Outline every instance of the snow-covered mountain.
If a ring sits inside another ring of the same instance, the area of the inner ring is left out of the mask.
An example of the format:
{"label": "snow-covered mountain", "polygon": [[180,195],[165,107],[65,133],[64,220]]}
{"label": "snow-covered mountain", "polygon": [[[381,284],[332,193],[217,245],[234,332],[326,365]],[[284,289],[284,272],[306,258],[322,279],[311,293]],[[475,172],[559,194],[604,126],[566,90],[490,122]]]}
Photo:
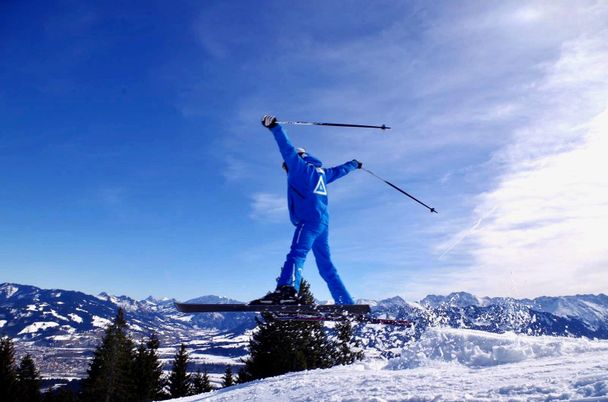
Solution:
{"label": "snow-covered mountain", "polygon": [[[240,357],[247,355],[248,332],[255,326],[252,314],[206,315],[187,315],[177,312],[171,299],[157,299],[150,297],[143,300],[135,300],[126,296],[112,296],[105,293],[95,296],[76,291],[52,289],[41,289],[33,286],[5,283],[0,286],[0,333],[7,335],[15,340],[17,352],[33,354],[44,376],[79,377],[84,375],[88,366],[87,360],[99,342],[104,328],[115,318],[118,307],[124,308],[131,333],[134,339],[139,340],[156,333],[160,339],[162,347],[159,352],[165,361],[169,362],[181,342],[187,344],[193,360],[201,364],[205,363],[211,371],[223,372],[226,364],[238,364]],[[220,300],[212,297],[208,300]]]}
{"label": "snow-covered mountain", "polygon": [[595,295],[583,295],[552,297],[540,297],[533,299],[519,299],[496,297],[492,298],[486,297],[481,298],[464,292],[460,292],[442,296],[430,295],[421,300],[420,304],[444,315],[449,315],[452,322],[459,314],[465,322],[469,319],[477,319],[477,323],[469,321],[467,327],[473,327],[489,315],[493,317],[499,316],[511,323],[514,331],[538,334],[564,335],[608,338],[608,296],[603,294]]}
{"label": "snow-covered mountain", "polygon": [[[44,375],[82,376],[86,370],[87,360],[98,343],[103,329],[115,317],[118,306],[125,309],[129,326],[134,338],[141,339],[155,332],[161,340],[161,355],[168,363],[182,341],[188,346],[192,357],[197,363],[210,365],[221,373],[227,364],[239,365],[239,358],[246,356],[249,335],[255,324],[252,313],[222,313],[189,315],[176,312],[172,299],[158,299],[151,297],[140,301],[124,296],[113,296],[105,293],[95,296],[75,291],[39,288],[31,286],[5,283],[0,286],[0,332],[15,339],[18,351],[41,357],[38,361]],[[497,333],[508,331],[525,334],[582,337],[608,339],[608,297],[604,295],[586,295],[518,300],[503,298],[481,298],[465,293],[454,293],[446,296],[428,296],[420,302],[407,302],[399,296],[379,301],[367,301],[376,316],[413,320],[417,325],[411,329],[378,325],[358,326],[358,336],[370,355],[397,356],[412,337],[420,337],[429,327],[444,326],[482,330]],[[191,301],[206,303],[238,303],[238,301],[216,296],[203,296]]]}
{"label": "snow-covered mountain", "polygon": [[378,314],[386,312],[388,316],[403,319],[409,318],[417,323],[418,334],[429,326],[447,326],[457,328],[467,328],[499,333],[510,331],[533,335],[546,335],[584,337],[604,339],[608,338],[608,321],[602,320],[597,316],[585,317],[563,316],[537,310],[532,306],[525,303],[513,302],[501,304],[490,304],[486,306],[441,304],[434,306],[426,304],[411,303],[406,306],[384,306],[381,301],[373,310]]}
{"label": "snow-covered mountain", "polygon": [[87,334],[105,328],[115,316],[118,307],[122,307],[126,312],[129,326],[135,338],[144,337],[155,331],[159,336],[167,335],[171,337],[180,336],[190,332],[193,328],[204,329],[232,329],[250,321],[250,317],[246,315],[232,315],[229,320],[225,317],[207,317],[199,321],[200,316],[187,316],[176,311],[172,299],[159,300],[150,297],[140,301],[124,296],[113,296],[103,293],[97,296],[88,295],[82,292],[52,289],[48,290],[26,285],[2,284],[0,288],[0,312],[2,331],[8,335],[19,340],[33,342],[39,345],[52,345],[70,338],[74,335]]}
{"label": "snow-covered mountain", "polygon": [[444,296],[430,295],[421,300],[421,304],[435,308],[456,307],[467,307],[471,306],[484,307],[495,305],[514,307],[527,307],[535,311],[550,313],[557,316],[575,318],[583,321],[593,329],[597,329],[605,325],[608,320],[608,296],[603,294],[595,295],[583,295],[552,297],[545,296],[532,299],[519,299],[495,297],[491,298],[487,297],[480,298],[474,295],[464,292],[457,292]]}
{"label": "snow-covered mountain", "polygon": [[196,396],[171,400],[175,402],[222,401],[460,401],[468,400],[479,401],[608,401],[608,341],[574,338],[518,335],[513,333],[497,334],[466,329],[428,328],[418,340],[407,345],[402,349],[400,357],[389,360],[368,360],[348,366],[340,366],[329,369],[299,372],[238,385]]}

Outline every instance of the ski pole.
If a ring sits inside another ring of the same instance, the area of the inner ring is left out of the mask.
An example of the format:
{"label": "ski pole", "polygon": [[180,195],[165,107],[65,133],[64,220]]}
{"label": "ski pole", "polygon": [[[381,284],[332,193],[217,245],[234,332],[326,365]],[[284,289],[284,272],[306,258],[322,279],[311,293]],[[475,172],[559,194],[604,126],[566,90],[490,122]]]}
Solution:
{"label": "ski pole", "polygon": [[277,121],[277,123],[281,124],[304,125],[330,126],[337,127],[363,128],[379,129],[384,130],[390,129],[392,128],[387,126],[383,124],[382,126],[375,125],[366,125],[354,124],[336,123],[316,122],[294,121]]}
{"label": "ski pole", "polygon": [[398,191],[412,199],[430,210],[431,213],[438,213],[435,209],[435,208],[430,207],[416,198],[406,192],[400,188],[386,180],[380,177],[368,169],[362,168],[361,169],[367,172],[373,176],[387,184]]}

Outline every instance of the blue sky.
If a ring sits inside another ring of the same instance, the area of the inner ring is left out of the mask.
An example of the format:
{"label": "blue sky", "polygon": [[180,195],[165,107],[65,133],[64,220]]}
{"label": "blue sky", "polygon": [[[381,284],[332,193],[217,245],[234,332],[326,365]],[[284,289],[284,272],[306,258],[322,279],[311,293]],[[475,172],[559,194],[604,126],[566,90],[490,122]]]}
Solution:
{"label": "blue sky", "polygon": [[[144,297],[151,295],[184,299],[212,293],[247,301],[272,289],[293,234],[285,204],[285,178],[273,138],[258,122],[263,113],[274,113],[282,119],[384,124],[394,127],[390,132],[311,127],[287,127],[289,137],[331,166],[355,159],[440,211],[434,215],[360,170],[329,186],[331,218],[330,239],[334,261],[355,298],[379,298],[400,295],[414,301],[428,294],[464,290],[480,295],[525,297],[605,292],[608,281],[608,188],[606,152],[608,101],[608,8],[605,2],[485,2],[320,1],[298,2],[60,2],[32,4],[4,1],[0,12],[0,281]],[[310,255],[304,273],[318,298],[329,297]]]}

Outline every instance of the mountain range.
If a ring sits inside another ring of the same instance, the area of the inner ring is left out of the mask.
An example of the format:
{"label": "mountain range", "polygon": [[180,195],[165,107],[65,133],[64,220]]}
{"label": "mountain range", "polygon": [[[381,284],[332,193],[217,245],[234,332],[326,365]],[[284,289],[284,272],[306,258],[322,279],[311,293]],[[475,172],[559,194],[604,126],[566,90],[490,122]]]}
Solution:
{"label": "mountain range", "polygon": [[[176,312],[173,299],[159,299],[151,297],[141,300],[106,294],[92,295],[70,290],[46,289],[20,284],[5,283],[0,285],[0,332],[14,339],[18,354],[32,353],[44,377],[78,378],[85,375],[90,356],[100,340],[103,330],[115,316],[119,307],[124,308],[132,337],[138,341],[156,333],[161,341],[160,357],[168,364],[181,343],[186,344],[194,365],[204,365],[211,372],[222,373],[226,365],[239,365],[241,358],[246,356],[249,337],[255,326],[254,313],[222,313],[189,315]],[[442,326],[475,329],[498,333],[510,331],[532,335],[548,335],[608,339],[608,296],[601,294],[523,299],[478,297],[462,291],[444,296],[430,295],[417,302],[407,302],[399,296],[378,301],[361,301],[372,305],[373,314],[379,317],[410,319],[417,324],[412,328],[405,328],[376,325],[357,326],[357,336],[369,355],[396,356],[408,341],[422,333],[429,326]],[[240,303],[235,300],[210,295],[191,300],[200,303]]]}

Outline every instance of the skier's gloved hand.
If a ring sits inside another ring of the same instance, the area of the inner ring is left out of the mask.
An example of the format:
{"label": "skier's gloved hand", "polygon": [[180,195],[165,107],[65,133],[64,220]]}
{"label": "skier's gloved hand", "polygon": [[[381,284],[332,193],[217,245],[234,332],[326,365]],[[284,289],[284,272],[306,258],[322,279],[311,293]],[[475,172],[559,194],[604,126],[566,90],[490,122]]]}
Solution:
{"label": "skier's gloved hand", "polygon": [[267,128],[271,128],[277,125],[277,120],[275,116],[269,115],[264,115],[261,120],[261,123]]}
{"label": "skier's gloved hand", "polygon": [[359,161],[355,159],[352,161],[355,162],[357,165],[357,169],[361,169],[363,165],[362,162]]}

